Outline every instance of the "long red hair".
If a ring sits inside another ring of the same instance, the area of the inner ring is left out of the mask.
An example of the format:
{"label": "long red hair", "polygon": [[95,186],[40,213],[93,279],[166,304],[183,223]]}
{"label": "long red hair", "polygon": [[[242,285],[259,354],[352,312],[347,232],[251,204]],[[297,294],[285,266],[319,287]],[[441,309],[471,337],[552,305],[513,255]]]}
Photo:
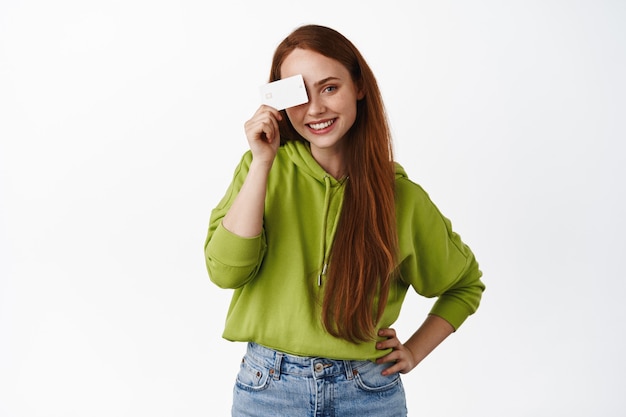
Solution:
{"label": "long red hair", "polygon": [[[355,84],[363,91],[365,97],[357,102],[357,114],[355,122],[345,138],[347,146],[346,161],[348,180],[346,184],[342,211],[332,249],[322,308],[322,320],[327,332],[355,343],[374,339],[376,326],[386,306],[390,284],[397,259],[397,232],[394,195],[395,173],[390,130],[380,91],[373,73],[361,54],[353,44],[337,31],[323,26],[307,25],[298,28],[280,43],[274,54],[269,81],[280,80],[280,68],[285,58],[296,48],[311,50],[338,61],[349,71]],[[280,124],[281,140],[304,140],[296,131],[284,113]]]}

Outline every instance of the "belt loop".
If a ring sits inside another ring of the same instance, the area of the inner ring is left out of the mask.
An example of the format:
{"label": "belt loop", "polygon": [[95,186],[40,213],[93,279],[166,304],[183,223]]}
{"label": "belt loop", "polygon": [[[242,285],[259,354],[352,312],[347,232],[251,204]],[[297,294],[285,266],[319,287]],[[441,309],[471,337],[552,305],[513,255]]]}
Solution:
{"label": "belt loop", "polygon": [[344,365],[345,375],[347,380],[352,380],[354,376],[353,370],[352,367],[352,361],[348,360],[343,360]]}
{"label": "belt loop", "polygon": [[279,380],[280,379],[281,371],[281,367],[283,356],[283,354],[275,351],[275,358],[274,365],[272,369],[270,369],[270,374],[275,380]]}

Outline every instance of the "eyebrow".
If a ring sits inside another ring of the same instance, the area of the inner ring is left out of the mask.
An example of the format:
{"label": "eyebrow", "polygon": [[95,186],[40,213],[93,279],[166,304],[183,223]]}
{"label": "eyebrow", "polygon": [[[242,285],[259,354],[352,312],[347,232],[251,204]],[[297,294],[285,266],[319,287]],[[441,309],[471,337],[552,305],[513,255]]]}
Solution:
{"label": "eyebrow", "polygon": [[317,87],[330,81],[336,81],[334,80],[340,81],[340,78],[331,76],[329,77],[327,77],[314,83],[314,86]]}

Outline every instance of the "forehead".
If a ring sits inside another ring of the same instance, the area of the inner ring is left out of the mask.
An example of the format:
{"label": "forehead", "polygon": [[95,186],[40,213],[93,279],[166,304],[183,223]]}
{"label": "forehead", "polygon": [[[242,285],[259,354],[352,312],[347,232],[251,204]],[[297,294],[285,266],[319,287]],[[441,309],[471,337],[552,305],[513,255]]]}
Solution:
{"label": "forehead", "polygon": [[314,51],[297,48],[288,54],[284,60],[280,68],[280,74],[281,78],[286,78],[293,75],[302,74],[306,81],[310,82],[314,82],[321,79],[329,77],[336,77],[342,79],[350,79],[350,75],[347,69],[339,61],[325,56]]}

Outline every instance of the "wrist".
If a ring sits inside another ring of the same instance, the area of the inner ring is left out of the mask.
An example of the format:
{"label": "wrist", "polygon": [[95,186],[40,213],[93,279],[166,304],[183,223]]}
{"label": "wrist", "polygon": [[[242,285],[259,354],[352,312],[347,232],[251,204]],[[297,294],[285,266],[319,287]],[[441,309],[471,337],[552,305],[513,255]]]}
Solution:
{"label": "wrist", "polygon": [[412,368],[416,367],[421,361],[423,358],[418,357],[416,347],[411,347],[409,342],[408,342],[404,344],[404,347],[408,353],[411,358],[412,366]]}
{"label": "wrist", "polygon": [[253,158],[250,165],[249,172],[253,171],[257,173],[269,173],[273,164],[273,158],[269,160],[265,160],[260,158]]}

